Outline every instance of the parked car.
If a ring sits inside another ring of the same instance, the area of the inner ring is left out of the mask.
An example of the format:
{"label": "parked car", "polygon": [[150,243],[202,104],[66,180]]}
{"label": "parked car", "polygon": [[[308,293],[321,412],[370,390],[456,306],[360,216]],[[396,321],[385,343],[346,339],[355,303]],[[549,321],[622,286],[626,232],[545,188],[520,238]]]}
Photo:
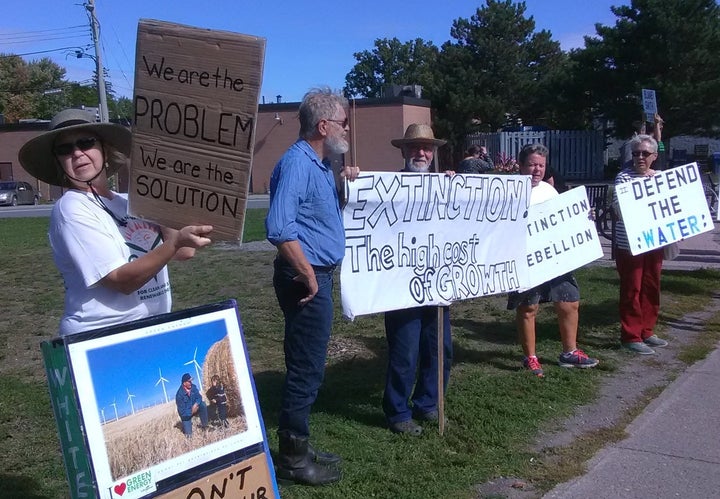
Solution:
{"label": "parked car", "polygon": [[10,205],[14,206],[22,204],[39,204],[39,194],[37,194],[29,183],[20,181],[0,181],[0,205]]}

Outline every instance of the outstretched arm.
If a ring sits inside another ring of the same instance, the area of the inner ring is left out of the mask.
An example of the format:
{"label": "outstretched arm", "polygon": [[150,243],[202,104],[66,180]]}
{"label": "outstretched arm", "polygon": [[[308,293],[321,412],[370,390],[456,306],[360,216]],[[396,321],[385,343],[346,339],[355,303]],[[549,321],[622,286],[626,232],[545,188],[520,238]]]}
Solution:
{"label": "outstretched arm", "polygon": [[212,226],[204,225],[202,226],[188,226],[179,230],[164,230],[163,233],[166,238],[163,243],[144,255],[113,270],[99,281],[100,285],[125,294],[130,294],[138,290],[153,277],[171,260],[177,255],[181,258],[189,258],[188,253],[194,253],[195,249],[208,245],[211,241],[207,236],[212,230]]}

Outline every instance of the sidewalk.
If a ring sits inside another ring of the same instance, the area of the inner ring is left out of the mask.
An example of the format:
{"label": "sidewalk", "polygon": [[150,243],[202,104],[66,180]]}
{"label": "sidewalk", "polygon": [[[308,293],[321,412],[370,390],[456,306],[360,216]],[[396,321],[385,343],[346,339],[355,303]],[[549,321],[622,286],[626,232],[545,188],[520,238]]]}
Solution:
{"label": "sidewalk", "polygon": [[[663,265],[663,270],[697,270],[703,268],[709,268],[720,269],[720,222],[715,222],[713,230],[687,239],[678,243],[680,250],[680,254],[675,260],[669,261],[665,261]],[[614,266],[614,261],[610,258],[611,252],[611,245],[609,240],[599,235],[600,241],[603,249],[604,255],[601,259],[596,260],[593,264],[608,266]]]}
{"label": "sidewalk", "polygon": [[[655,499],[720,497],[720,420],[717,416],[720,412],[720,349],[716,349],[706,359],[688,368],[659,395],[626,429],[629,438],[600,450],[587,464],[587,472],[582,476],[557,486],[546,495],[544,499],[606,498],[621,499],[651,498]],[[716,223],[714,230],[680,242],[680,255],[676,260],[663,263],[664,270],[695,270],[703,268],[720,268],[720,225]],[[601,237],[605,255],[597,264],[612,265],[609,242]]]}
{"label": "sidewalk", "polygon": [[717,416],[720,411],[720,350],[716,349],[709,357],[689,368],[656,399],[626,429],[629,437],[600,451],[588,462],[588,470],[585,475],[560,485],[545,495],[543,499],[606,498],[622,499],[655,498],[703,498],[718,497],[720,486],[720,423]]}

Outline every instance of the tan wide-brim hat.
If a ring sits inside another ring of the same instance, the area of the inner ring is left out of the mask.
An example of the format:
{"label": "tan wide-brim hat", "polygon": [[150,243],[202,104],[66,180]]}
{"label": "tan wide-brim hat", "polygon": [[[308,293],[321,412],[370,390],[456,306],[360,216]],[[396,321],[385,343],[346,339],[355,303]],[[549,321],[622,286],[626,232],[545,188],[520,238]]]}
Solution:
{"label": "tan wide-brim hat", "polygon": [[406,129],[404,137],[400,139],[392,139],[391,142],[392,145],[399,148],[408,143],[429,143],[436,147],[444,145],[447,141],[435,138],[433,131],[430,125],[426,124],[411,124]]}
{"label": "tan wide-brim hat", "polygon": [[[66,131],[85,130],[99,138],[104,145],[110,145],[127,157],[130,155],[132,134],[127,128],[118,124],[96,122],[94,113],[79,109],[66,109],[56,114],[50,122],[49,131],[31,139],[23,145],[18,154],[18,158],[21,165],[29,174],[38,179],[51,185],[66,187],[70,185],[67,181],[60,165],[53,151],[56,139],[59,134]],[[107,177],[114,175],[127,160],[115,157],[107,157]]]}

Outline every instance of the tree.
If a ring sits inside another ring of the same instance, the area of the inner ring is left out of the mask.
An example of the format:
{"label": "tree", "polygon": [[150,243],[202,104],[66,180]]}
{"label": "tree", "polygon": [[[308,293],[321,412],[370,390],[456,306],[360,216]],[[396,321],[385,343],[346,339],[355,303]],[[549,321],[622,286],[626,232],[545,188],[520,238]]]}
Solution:
{"label": "tree", "polygon": [[127,123],[128,124],[132,123],[134,116],[134,107],[132,99],[125,97],[121,97],[117,99],[113,98],[109,99],[108,106],[110,110],[110,121],[119,120]]}
{"label": "tree", "polygon": [[474,131],[493,131],[507,124],[534,124],[555,126],[555,116],[546,97],[555,93],[554,86],[567,60],[558,43],[552,40],[551,33],[545,30],[535,33],[535,23],[532,17],[525,17],[525,2],[514,3],[510,0],[487,0],[485,6],[478,9],[470,19],[460,18],[453,22],[450,34],[454,40],[443,44],[438,61],[438,72],[432,94],[433,104],[436,108],[436,127],[441,135],[450,140],[457,150],[464,148],[465,135]]}
{"label": "tree", "polygon": [[720,136],[720,76],[717,70],[717,56],[720,52],[720,8],[715,0],[632,0],[629,6],[611,7],[617,18],[614,27],[596,25],[597,37],[586,37],[585,48],[572,53],[575,87],[585,86],[588,105],[594,117],[609,121],[613,126],[609,133],[617,137],[628,137],[633,131],[633,123],[642,118],[641,88],[655,89],[661,116],[666,120],[665,135],[674,135],[682,133],[715,136]]}
{"label": "tree", "polygon": [[62,87],[65,74],[65,69],[46,58],[31,62],[25,62],[21,57],[14,55],[0,54],[0,113],[4,114],[6,120],[10,122],[25,118],[48,118],[58,110],[62,108],[62,97],[56,91]]}
{"label": "tree", "polygon": [[371,51],[362,51],[353,55],[358,62],[346,76],[344,92],[347,97],[380,97],[385,86],[391,84],[405,85],[414,84],[429,86],[433,80],[438,49],[432,43],[419,39],[402,43],[396,38],[390,39],[378,39],[374,41],[375,48]]}

